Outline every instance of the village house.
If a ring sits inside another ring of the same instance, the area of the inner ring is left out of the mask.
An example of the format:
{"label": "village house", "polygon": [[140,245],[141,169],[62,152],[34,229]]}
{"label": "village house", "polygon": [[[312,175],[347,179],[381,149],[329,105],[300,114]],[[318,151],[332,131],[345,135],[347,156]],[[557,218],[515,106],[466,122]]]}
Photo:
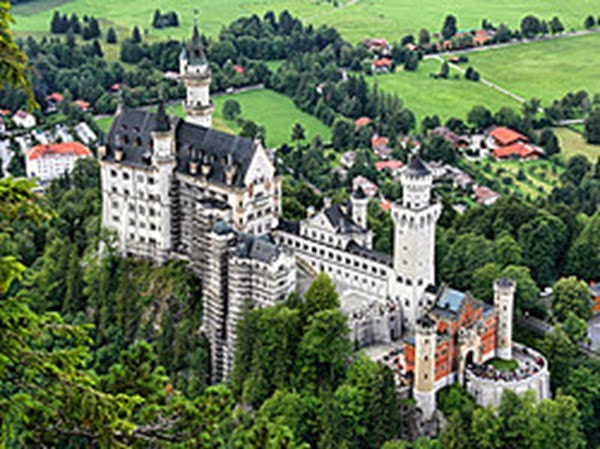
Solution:
{"label": "village house", "polygon": [[391,70],[393,65],[392,62],[389,58],[381,58],[383,59],[378,59],[373,61],[372,64],[372,69],[373,73],[377,74],[384,73],[389,73]]}
{"label": "village house", "polygon": [[364,126],[365,126],[371,123],[371,119],[368,117],[359,117],[355,122],[355,130],[357,130]]}
{"label": "village house", "polygon": [[386,39],[382,38],[368,38],[363,41],[363,45],[370,51],[382,55],[389,55],[391,48],[390,44]]}
{"label": "village house", "polygon": [[492,153],[496,160],[500,160],[512,158],[516,158],[526,160],[536,159],[544,155],[543,149],[529,143],[529,139],[524,135],[506,127],[497,127],[488,133],[487,145],[492,149]]}
{"label": "village house", "polygon": [[77,106],[81,109],[81,110],[85,112],[90,110],[91,108],[91,106],[89,102],[79,99],[72,102]]}
{"label": "village house", "polygon": [[13,115],[12,120],[15,126],[22,128],[33,128],[37,123],[36,119],[33,115],[22,110],[19,110]]}
{"label": "village house", "polygon": [[399,176],[401,168],[405,165],[401,161],[395,160],[389,160],[385,161],[377,161],[375,164],[376,169],[381,172],[388,169],[393,176]]}
{"label": "village house", "polygon": [[378,195],[379,190],[378,186],[370,181],[365,177],[358,175],[353,180],[353,191],[357,191],[361,188],[367,197],[372,198]]}
{"label": "village house", "polygon": [[469,137],[464,135],[458,135],[446,127],[442,126],[439,126],[432,131],[433,135],[441,137],[448,142],[453,145],[454,148],[457,149],[468,147],[470,143]]}
{"label": "village house", "polygon": [[489,206],[495,203],[501,196],[501,195],[485,186],[475,186],[473,189],[473,193],[474,199],[477,203],[483,206]]}
{"label": "village house", "polygon": [[387,159],[391,156],[392,150],[388,145],[389,141],[387,137],[375,135],[371,140],[371,146],[374,153],[377,159]]}
{"label": "village house", "polygon": [[343,153],[340,160],[341,165],[349,169],[354,165],[355,160],[356,156],[356,152],[354,151],[348,151],[344,153]]}
{"label": "village house", "polygon": [[26,152],[26,170],[28,178],[37,178],[42,182],[48,182],[59,177],[65,173],[72,171],[78,159],[93,156],[90,150],[78,142],[68,142],[64,143],[38,145]]}

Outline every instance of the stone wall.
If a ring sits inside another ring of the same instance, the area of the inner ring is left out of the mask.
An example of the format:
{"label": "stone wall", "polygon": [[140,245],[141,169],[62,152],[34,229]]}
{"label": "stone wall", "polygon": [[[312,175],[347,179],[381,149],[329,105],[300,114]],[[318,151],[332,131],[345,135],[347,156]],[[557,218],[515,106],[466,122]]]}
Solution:
{"label": "stone wall", "polygon": [[528,358],[534,362],[541,360],[542,365],[539,371],[529,377],[519,380],[511,381],[493,380],[476,376],[470,370],[466,370],[466,383],[468,392],[474,397],[479,405],[484,406],[491,405],[494,407],[498,407],[501,401],[504,390],[510,390],[520,395],[524,394],[527,390],[535,391],[538,401],[545,399],[550,398],[550,375],[546,359],[539,353],[531,349],[517,343],[513,343],[513,355],[517,358],[521,357]]}

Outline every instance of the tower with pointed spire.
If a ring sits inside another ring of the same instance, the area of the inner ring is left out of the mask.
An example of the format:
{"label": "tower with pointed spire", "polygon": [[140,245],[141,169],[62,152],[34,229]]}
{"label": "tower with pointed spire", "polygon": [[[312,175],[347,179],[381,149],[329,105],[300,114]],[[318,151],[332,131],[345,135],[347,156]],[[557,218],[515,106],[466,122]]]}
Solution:
{"label": "tower with pointed spire", "polygon": [[192,39],[188,46],[184,45],[180,57],[180,74],[186,88],[186,98],[184,102],[184,107],[188,122],[205,127],[210,128],[212,124],[212,114],[214,106],[210,96],[211,72],[210,68],[200,36],[198,28],[198,23],[196,17],[194,26]]}

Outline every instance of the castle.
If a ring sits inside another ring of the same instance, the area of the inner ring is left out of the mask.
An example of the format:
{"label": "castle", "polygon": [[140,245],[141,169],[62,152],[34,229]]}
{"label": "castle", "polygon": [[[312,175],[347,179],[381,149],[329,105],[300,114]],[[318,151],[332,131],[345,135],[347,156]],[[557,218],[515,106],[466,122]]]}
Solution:
{"label": "castle", "polygon": [[[514,284],[507,280],[497,282],[495,306],[484,305],[468,295],[435,285],[435,227],[443,207],[431,199],[432,175],[425,163],[414,157],[402,172],[403,201],[393,206],[394,238],[393,257],[372,250],[373,235],[367,224],[367,197],[359,188],[345,205],[328,203],[317,214],[310,210],[306,218],[297,223],[281,220],[282,179],[263,143],[211,129],[213,105],[210,96],[211,73],[196,24],[190,44],[180,54],[180,73],[188,93],[184,102],[187,121],[168,116],[162,103],[156,113],[120,107],[100,153],[103,204],[102,225],[116,234],[116,246],[121,254],[152,259],[160,263],[173,258],[185,260],[201,282],[204,307],[202,330],[210,342],[213,381],[223,381],[232,369],[236,325],[247,301],[258,308],[277,304],[321,271],[327,273],[335,283],[357,347],[394,347],[398,361],[395,368],[400,383],[408,380],[421,410],[427,419],[435,412],[435,391],[454,380],[469,381],[469,389],[483,402],[493,402],[497,396],[477,380],[477,367],[492,357],[511,359]],[[547,389],[539,388],[539,397],[547,397]]]}

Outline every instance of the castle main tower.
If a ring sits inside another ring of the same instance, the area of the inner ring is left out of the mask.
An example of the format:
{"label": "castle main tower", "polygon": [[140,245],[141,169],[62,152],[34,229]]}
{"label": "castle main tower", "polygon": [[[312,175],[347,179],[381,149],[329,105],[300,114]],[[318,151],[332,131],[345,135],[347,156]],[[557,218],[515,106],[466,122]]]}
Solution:
{"label": "castle main tower", "polygon": [[394,203],[392,216],[394,221],[394,245],[393,266],[395,274],[393,281],[392,293],[400,298],[404,311],[405,327],[412,330],[416,322],[428,308],[423,297],[425,289],[430,285],[435,285],[435,228],[442,211],[441,204],[435,204],[431,202],[431,190],[433,179],[431,172],[421,160],[413,157],[402,173],[401,180],[403,187],[403,197],[402,204]]}
{"label": "castle main tower", "polygon": [[508,360],[512,359],[512,339],[513,317],[514,297],[516,289],[516,283],[505,277],[494,282],[494,305],[498,317],[496,339],[497,337],[496,350],[496,356],[501,359]]}
{"label": "castle main tower", "polygon": [[194,26],[192,41],[188,47],[184,47],[180,56],[180,74],[186,88],[187,93],[184,105],[188,122],[205,127],[210,128],[212,124],[212,114],[214,105],[210,97],[211,70],[201,41],[196,18]]}

